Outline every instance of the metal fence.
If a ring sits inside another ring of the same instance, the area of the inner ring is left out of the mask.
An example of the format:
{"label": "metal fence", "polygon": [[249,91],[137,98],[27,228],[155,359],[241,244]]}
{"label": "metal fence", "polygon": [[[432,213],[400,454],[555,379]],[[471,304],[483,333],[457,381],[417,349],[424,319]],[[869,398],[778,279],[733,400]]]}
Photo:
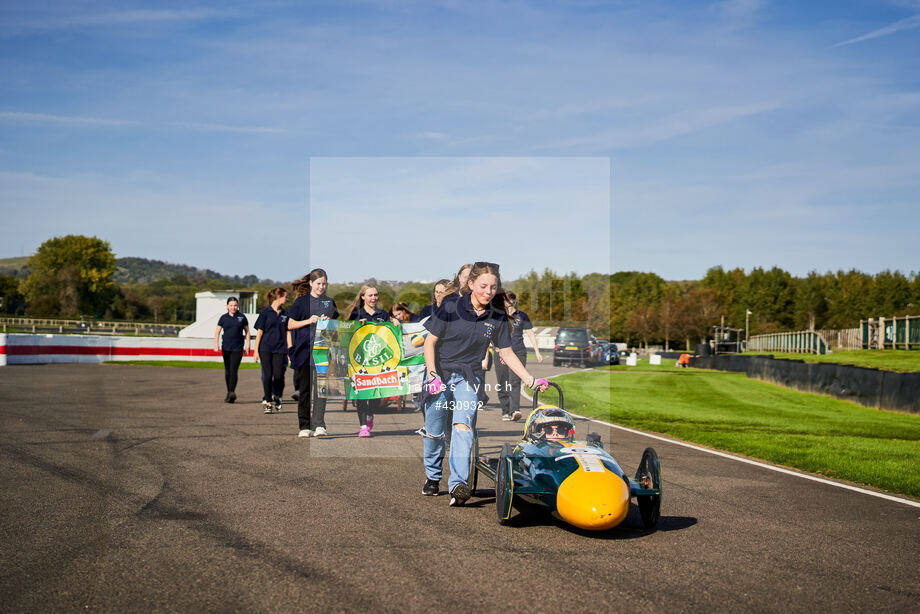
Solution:
{"label": "metal fence", "polygon": [[818,354],[826,354],[829,350],[828,344],[818,331],[799,331],[758,335],[750,337],[746,345],[746,351],[761,351]]}
{"label": "metal fence", "polygon": [[862,348],[862,334],[860,328],[852,328],[848,329],[824,329],[816,331],[823,337],[832,351],[838,351],[857,350]]}
{"label": "metal fence", "polygon": [[862,335],[862,341],[860,347],[864,349],[920,349],[920,316],[904,316],[897,317],[860,320],[860,328]]}
{"label": "metal fence", "polygon": [[0,322],[0,332],[58,333],[104,335],[144,335],[177,336],[180,330],[186,326],[181,324],[168,324],[151,322],[76,320],[29,318],[14,317],[1,317]]}

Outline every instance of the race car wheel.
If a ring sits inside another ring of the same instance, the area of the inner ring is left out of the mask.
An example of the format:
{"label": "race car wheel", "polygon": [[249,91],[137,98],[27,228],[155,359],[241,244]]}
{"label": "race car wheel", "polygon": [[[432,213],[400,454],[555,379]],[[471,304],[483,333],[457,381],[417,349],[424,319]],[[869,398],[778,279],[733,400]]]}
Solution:
{"label": "race car wheel", "polygon": [[510,444],[505,443],[502,448],[496,476],[496,506],[499,525],[505,525],[510,518],[512,506],[513,494],[513,483],[511,465],[511,459],[512,449]]}
{"label": "race car wheel", "polygon": [[654,529],[660,519],[661,487],[661,479],[659,459],[655,450],[649,446],[643,453],[636,475],[635,480],[645,489],[659,489],[659,495],[638,495],[637,500],[644,528],[649,530]]}

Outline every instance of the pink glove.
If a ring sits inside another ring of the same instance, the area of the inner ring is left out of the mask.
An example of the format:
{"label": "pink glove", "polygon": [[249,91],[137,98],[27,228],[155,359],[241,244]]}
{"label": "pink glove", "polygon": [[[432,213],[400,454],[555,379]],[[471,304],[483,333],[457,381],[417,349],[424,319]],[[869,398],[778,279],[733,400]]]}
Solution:
{"label": "pink glove", "polygon": [[446,387],[439,376],[435,376],[433,379],[428,382],[427,386],[427,390],[430,395],[436,394],[446,389]]}
{"label": "pink glove", "polygon": [[544,379],[537,379],[535,378],[531,386],[532,389],[537,389],[541,392],[545,391],[549,386],[548,380]]}

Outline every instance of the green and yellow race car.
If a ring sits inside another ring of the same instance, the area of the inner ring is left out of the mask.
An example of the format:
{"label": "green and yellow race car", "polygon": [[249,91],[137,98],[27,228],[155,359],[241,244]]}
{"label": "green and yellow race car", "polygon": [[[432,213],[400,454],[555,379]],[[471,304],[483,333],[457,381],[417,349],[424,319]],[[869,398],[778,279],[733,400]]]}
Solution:
{"label": "green and yellow race car", "polygon": [[525,507],[529,504],[548,508],[564,521],[582,529],[600,531],[611,529],[622,523],[629,513],[631,500],[635,497],[644,527],[650,530],[655,528],[660,517],[661,477],[658,455],[652,447],[644,451],[634,478],[628,477],[611,455],[603,449],[599,435],[591,433],[585,441],[574,441],[574,420],[565,410],[562,389],[554,382],[549,383],[559,392],[559,406],[539,405],[538,394],[534,392],[534,409],[526,421],[523,438],[516,444],[505,443],[499,458],[475,455],[472,479],[474,484],[480,472],[494,481],[498,522],[505,525],[511,517],[513,507]]}

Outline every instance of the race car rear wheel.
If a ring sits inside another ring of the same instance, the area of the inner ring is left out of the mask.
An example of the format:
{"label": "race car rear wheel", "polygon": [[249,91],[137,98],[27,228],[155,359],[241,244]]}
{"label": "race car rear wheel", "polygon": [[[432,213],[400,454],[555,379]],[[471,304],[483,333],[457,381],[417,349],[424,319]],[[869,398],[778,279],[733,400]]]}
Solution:
{"label": "race car rear wheel", "polygon": [[657,453],[653,448],[649,447],[643,453],[636,475],[635,480],[645,489],[659,489],[659,495],[637,495],[637,500],[644,528],[649,529],[654,529],[660,519],[661,487],[661,480],[660,465]]}
{"label": "race car rear wheel", "polygon": [[511,459],[512,449],[510,444],[505,443],[500,454],[496,477],[496,506],[499,525],[505,525],[510,518],[512,506],[513,494],[513,483],[511,463]]}

